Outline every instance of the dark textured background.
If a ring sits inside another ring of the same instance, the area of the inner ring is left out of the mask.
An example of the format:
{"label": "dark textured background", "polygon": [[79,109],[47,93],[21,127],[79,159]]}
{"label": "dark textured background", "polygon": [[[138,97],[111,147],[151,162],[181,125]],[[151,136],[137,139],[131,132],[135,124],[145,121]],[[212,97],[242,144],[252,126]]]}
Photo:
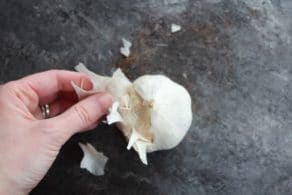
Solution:
{"label": "dark textured background", "polygon": [[[121,67],[131,79],[147,73],[163,73],[185,86],[192,94],[194,115],[191,129],[181,144],[173,150],[153,153],[149,155],[149,166],[143,166],[135,152],[126,150],[126,142],[116,128],[102,125],[93,131],[75,136],[63,147],[59,156],[47,175],[31,194],[159,194],[166,195],[186,194],[261,194],[265,195],[292,194],[292,46],[291,42],[292,28],[292,0],[172,0],[150,1],[136,0],[54,0],[47,1],[33,0],[0,0],[0,61],[1,67],[0,78],[1,82],[16,79],[31,73],[51,69],[71,69],[79,62],[84,62],[91,69],[101,74],[111,74],[116,67]],[[79,141],[91,143],[109,157],[104,176],[96,177],[78,167],[83,154],[77,145]],[[130,39],[133,43],[132,56],[128,59],[122,58],[119,53],[122,36]],[[169,30],[171,22],[182,25],[182,30],[172,35]]]}

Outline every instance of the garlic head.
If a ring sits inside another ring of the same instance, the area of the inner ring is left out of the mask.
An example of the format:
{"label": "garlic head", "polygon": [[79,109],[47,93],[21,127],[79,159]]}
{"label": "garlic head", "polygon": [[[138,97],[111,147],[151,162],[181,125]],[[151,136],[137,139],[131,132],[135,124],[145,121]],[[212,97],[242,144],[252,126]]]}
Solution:
{"label": "garlic head", "polygon": [[88,74],[94,84],[93,91],[86,91],[73,84],[74,89],[79,96],[83,98],[87,95],[101,91],[105,91],[111,94],[114,98],[114,102],[107,117],[108,124],[116,123],[117,127],[121,130],[128,141],[128,150],[132,147],[137,151],[142,162],[147,165],[147,158],[146,153],[161,150],[171,149],[179,144],[189,129],[192,121],[191,98],[186,89],[182,86],[176,83],[167,77],[162,75],[145,75],[138,78],[132,83],[124,74],[120,69],[116,70],[111,78],[98,75],[88,70],[83,64],[79,64],[75,70]]}

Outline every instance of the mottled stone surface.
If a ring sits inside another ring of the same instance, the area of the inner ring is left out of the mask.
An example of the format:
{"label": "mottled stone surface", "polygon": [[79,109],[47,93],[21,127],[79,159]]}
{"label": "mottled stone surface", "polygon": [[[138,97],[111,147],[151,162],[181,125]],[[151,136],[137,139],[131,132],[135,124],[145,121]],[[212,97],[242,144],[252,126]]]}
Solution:
{"label": "mottled stone surface", "polygon": [[[143,166],[135,152],[126,150],[126,142],[116,127],[101,125],[93,131],[72,137],[64,146],[54,165],[32,194],[159,194],[163,195],[192,194],[272,194],[292,194],[292,46],[291,42],[292,28],[292,0],[163,0],[159,1],[127,0],[52,0],[48,1],[30,0],[0,0],[0,61],[1,67],[0,78],[2,82],[18,78],[31,73],[55,68],[71,70],[80,61],[85,63],[91,69],[101,74],[111,74],[116,67],[121,67],[132,80],[142,74],[163,73],[185,86],[192,94],[194,117],[191,129],[181,144],[173,150],[149,154],[149,166]],[[91,142],[95,147],[109,157],[104,176],[96,177],[78,167],[82,156],[77,142]],[[119,53],[122,36],[130,39],[133,43],[132,54],[129,59],[124,59]],[[171,23],[182,25],[182,30],[174,34],[169,33]]]}

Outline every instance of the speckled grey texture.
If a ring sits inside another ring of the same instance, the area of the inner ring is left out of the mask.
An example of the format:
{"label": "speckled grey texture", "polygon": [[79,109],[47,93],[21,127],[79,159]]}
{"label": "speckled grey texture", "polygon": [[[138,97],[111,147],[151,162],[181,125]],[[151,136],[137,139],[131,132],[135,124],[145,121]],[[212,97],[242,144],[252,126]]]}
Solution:
{"label": "speckled grey texture", "polygon": [[[0,0],[0,62],[1,66],[0,79],[2,83],[31,73],[55,68],[71,70],[80,61],[85,63],[91,69],[101,74],[111,74],[116,67],[121,67],[131,79],[147,73],[162,73],[182,84],[190,91],[193,101],[194,118],[191,129],[181,144],[172,150],[153,153],[149,155],[149,166],[144,166],[139,160],[135,151],[126,151],[126,143],[121,134],[115,127],[103,125],[90,132],[74,136],[64,145],[59,156],[47,175],[31,194],[165,194],[169,195],[188,194],[261,194],[265,195],[292,194],[292,46],[291,42],[292,28],[292,1],[288,0],[166,0],[160,1],[122,0],[52,0],[48,1],[26,0]],[[95,147],[109,157],[104,176],[98,177],[90,175],[87,171],[78,169],[82,154],[77,144],[79,141],[92,143]],[[130,39],[133,43],[132,56],[125,60],[119,53],[122,36]],[[169,33],[171,23],[182,25],[182,30],[174,34]]]}

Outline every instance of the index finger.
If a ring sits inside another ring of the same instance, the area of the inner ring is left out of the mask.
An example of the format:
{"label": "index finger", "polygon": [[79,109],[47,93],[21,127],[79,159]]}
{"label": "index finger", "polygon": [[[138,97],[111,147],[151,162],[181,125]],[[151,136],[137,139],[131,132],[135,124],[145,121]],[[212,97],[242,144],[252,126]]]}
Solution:
{"label": "index finger", "polygon": [[88,76],[82,73],[75,72],[62,70],[49,70],[51,71],[47,71],[39,73],[34,74],[23,78],[19,80],[20,84],[28,85],[28,87],[32,89],[38,96],[39,98],[39,104],[42,104],[49,103],[56,99],[58,92],[63,91],[72,91],[74,90],[71,84],[71,80],[72,81],[83,88],[84,89],[88,90],[92,88],[92,84]]}

